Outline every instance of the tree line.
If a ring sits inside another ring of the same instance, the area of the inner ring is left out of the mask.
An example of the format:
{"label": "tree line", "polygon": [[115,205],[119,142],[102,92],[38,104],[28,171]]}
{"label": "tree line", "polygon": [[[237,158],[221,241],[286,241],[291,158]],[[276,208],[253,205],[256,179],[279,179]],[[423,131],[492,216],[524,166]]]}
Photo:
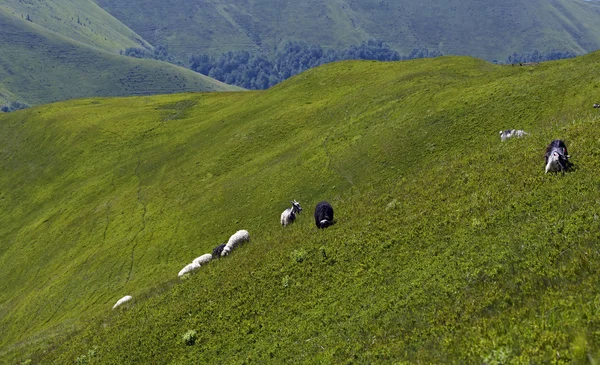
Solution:
{"label": "tree line", "polygon": [[576,53],[569,51],[562,51],[554,50],[544,53],[536,49],[534,51],[526,53],[513,53],[506,58],[506,64],[538,63],[539,62],[549,61],[563,59],[572,58],[576,57]]}
{"label": "tree line", "polygon": [[365,60],[392,61],[429,57],[435,57],[443,55],[440,51],[421,48],[412,50],[408,55],[402,55],[390,48],[385,42],[371,40],[358,45],[354,45],[342,50],[325,49],[320,46],[311,45],[301,42],[287,42],[277,49],[273,55],[251,53],[247,51],[231,51],[215,57],[208,54],[194,55],[190,57],[188,67],[192,70],[232,85],[236,85],[248,89],[266,89],[290,77],[309,69],[323,64],[337,61],[354,59]]}
{"label": "tree line", "polygon": [[3,112],[10,112],[27,108],[31,107],[26,103],[19,101],[12,101],[6,105],[0,106],[0,111]]}
{"label": "tree line", "polygon": [[[277,48],[273,54],[263,53],[252,53],[248,51],[231,51],[215,56],[208,54],[191,55],[187,65],[169,54],[167,48],[161,45],[152,50],[137,48],[128,48],[120,53],[123,55],[139,58],[149,58],[169,62],[187,68],[231,85],[235,85],[248,89],[266,89],[290,77],[309,69],[323,64],[337,61],[354,59],[361,60],[395,61],[422,58],[437,57],[442,55],[441,51],[422,48],[416,48],[407,54],[403,55],[391,49],[386,42],[375,40],[370,40],[359,45],[354,45],[342,50],[325,49],[317,45],[310,45],[303,42],[290,41]],[[534,63],[576,57],[575,52],[553,50],[545,53],[538,50],[525,53],[511,53],[504,62],[493,62],[508,64]]]}

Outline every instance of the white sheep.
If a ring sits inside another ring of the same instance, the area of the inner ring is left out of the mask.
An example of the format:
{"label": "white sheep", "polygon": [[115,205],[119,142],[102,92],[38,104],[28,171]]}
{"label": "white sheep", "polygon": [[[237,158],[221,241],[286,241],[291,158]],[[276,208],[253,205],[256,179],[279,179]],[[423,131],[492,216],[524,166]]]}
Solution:
{"label": "white sheep", "polygon": [[502,141],[504,141],[512,137],[522,137],[530,133],[528,133],[522,130],[517,130],[511,129],[513,130],[508,130],[500,131],[501,142]]}
{"label": "white sheep", "polygon": [[126,302],[130,301],[132,298],[132,296],[128,295],[118,300],[112,308],[113,309],[114,309]]}
{"label": "white sheep", "polygon": [[285,210],[281,213],[280,221],[283,227],[285,227],[290,224],[294,222],[296,218],[296,214],[299,214],[302,210],[302,209],[300,205],[297,201],[294,200],[290,203],[292,203],[292,207]]}
{"label": "white sheep", "polygon": [[244,230],[240,230],[231,236],[228,242],[223,249],[221,256],[225,256],[227,255],[240,244],[244,242],[249,242],[250,238],[248,231]]}
{"label": "white sheep", "polygon": [[204,265],[208,263],[212,258],[212,254],[205,254],[201,256],[194,259],[192,263],[196,263],[199,265]]}
{"label": "white sheep", "polygon": [[182,277],[182,276],[200,268],[200,264],[196,263],[191,263],[187,265],[178,273],[178,277]]}

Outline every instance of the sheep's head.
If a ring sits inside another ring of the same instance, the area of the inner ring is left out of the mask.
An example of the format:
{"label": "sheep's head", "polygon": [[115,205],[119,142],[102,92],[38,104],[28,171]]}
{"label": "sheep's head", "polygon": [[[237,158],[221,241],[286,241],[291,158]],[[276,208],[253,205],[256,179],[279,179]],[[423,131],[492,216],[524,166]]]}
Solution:
{"label": "sheep's head", "polygon": [[290,203],[292,203],[293,210],[295,213],[299,213],[303,210],[302,209],[300,205],[299,202],[298,202],[294,200]]}
{"label": "sheep's head", "polygon": [[550,171],[555,171],[559,170],[560,166],[559,159],[560,161],[560,156],[558,152],[554,151],[552,151],[552,152],[548,158],[548,159],[545,171],[546,173]]}
{"label": "sheep's head", "polygon": [[500,133],[501,140],[504,141],[512,136],[512,130],[506,130],[502,131],[502,130],[498,133]]}

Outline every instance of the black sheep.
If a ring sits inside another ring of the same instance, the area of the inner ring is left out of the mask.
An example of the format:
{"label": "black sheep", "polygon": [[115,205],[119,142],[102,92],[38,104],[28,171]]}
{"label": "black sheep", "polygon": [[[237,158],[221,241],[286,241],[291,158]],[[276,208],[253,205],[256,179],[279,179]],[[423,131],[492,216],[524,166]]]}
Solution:
{"label": "black sheep", "polygon": [[220,258],[223,250],[226,245],[227,244],[221,244],[219,245],[213,249],[212,254],[213,259],[216,258]]}
{"label": "black sheep", "polygon": [[546,173],[550,171],[565,171],[572,165],[569,160],[569,156],[567,150],[566,145],[563,140],[558,139],[554,140],[547,146],[545,156],[546,169]]}
{"label": "black sheep", "polygon": [[322,201],[317,204],[314,215],[315,219],[316,226],[319,228],[326,228],[334,224],[335,224],[334,217],[334,211],[331,205],[327,201]]}

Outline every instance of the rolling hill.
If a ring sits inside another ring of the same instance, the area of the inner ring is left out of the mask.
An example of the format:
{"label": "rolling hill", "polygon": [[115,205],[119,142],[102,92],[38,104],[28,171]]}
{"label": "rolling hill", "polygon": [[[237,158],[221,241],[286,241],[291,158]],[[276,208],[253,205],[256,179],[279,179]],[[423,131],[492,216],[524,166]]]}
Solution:
{"label": "rolling hill", "polygon": [[[600,52],[574,59],[524,67],[498,66],[465,56],[388,63],[348,61],[317,67],[263,92],[213,93],[73,100],[0,115],[0,288],[0,361],[44,363],[363,363],[497,363],[592,362],[600,358],[600,323],[598,193],[600,137],[600,114],[590,106],[599,99],[600,77],[588,71],[600,67]],[[210,251],[240,228],[249,230],[252,241],[180,282],[176,273],[194,258]],[[566,174],[543,174],[544,147],[555,137],[565,139],[576,168]],[[318,231],[310,215],[317,202],[326,198],[335,208],[337,225]],[[278,217],[294,198],[305,208],[295,224],[283,230]],[[500,143],[499,129],[524,128],[530,135]],[[109,308],[127,293],[135,299],[117,311]],[[196,330],[196,344],[187,347],[182,335]]]}
{"label": "rolling hill", "polygon": [[0,38],[4,41],[0,42],[0,91],[5,102],[9,100],[19,100],[34,105],[75,98],[101,96],[145,95],[190,91],[213,91],[240,90],[233,87],[183,68],[159,61],[136,59],[122,56],[74,40],[47,29],[35,23],[10,14],[0,8]]}
{"label": "rolling hill", "polygon": [[365,0],[349,1],[328,0],[324,1],[214,1],[198,3],[179,0],[153,1],[151,6],[145,1],[94,0],[100,6],[154,45],[168,46],[169,50],[185,62],[191,54],[219,53],[235,50],[271,50],[282,42],[292,40],[334,48],[344,48],[371,39],[383,40],[405,54],[415,47],[437,49],[446,54],[470,55],[491,61],[495,59],[502,61],[513,52],[524,53],[537,49],[544,52],[556,49],[580,54],[600,49],[600,4],[595,1],[573,0],[553,0],[465,1],[453,0],[442,2],[431,0],[415,2],[406,0],[398,1]]}

